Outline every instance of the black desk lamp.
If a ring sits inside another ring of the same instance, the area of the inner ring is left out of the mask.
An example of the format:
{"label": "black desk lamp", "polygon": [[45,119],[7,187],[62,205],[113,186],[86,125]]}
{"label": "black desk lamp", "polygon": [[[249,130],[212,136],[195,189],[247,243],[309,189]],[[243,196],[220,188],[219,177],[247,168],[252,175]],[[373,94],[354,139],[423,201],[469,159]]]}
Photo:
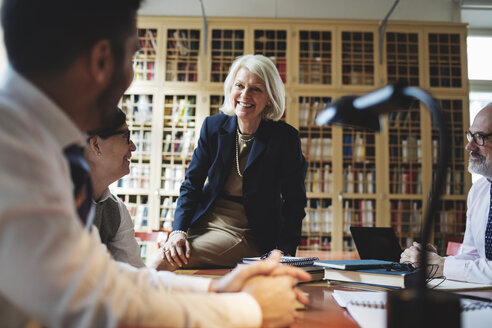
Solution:
{"label": "black desk lamp", "polygon": [[426,271],[428,260],[426,255],[425,248],[430,238],[433,219],[439,208],[439,200],[444,187],[445,176],[450,156],[449,136],[439,102],[426,92],[418,88],[395,83],[361,96],[345,96],[328,105],[316,118],[316,123],[320,125],[333,124],[346,125],[370,130],[379,131],[380,127],[379,119],[381,115],[394,111],[408,108],[415,99],[419,100],[426,105],[440,131],[440,150],[436,180],[434,182],[427,207],[425,212],[421,236],[422,252],[420,257],[421,267],[417,274],[417,284],[409,289],[388,293],[387,306],[387,327],[460,327],[460,305],[458,297],[452,294],[428,290],[426,286]]}

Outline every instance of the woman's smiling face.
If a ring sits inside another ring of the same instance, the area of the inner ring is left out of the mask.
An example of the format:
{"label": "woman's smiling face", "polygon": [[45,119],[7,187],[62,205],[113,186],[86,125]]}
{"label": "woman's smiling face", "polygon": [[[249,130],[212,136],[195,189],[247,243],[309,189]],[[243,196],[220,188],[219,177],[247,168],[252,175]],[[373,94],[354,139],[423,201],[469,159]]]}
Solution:
{"label": "woman's smiling face", "polygon": [[261,121],[262,113],[269,101],[269,97],[265,83],[259,76],[251,72],[247,69],[243,67],[237,72],[231,91],[232,102],[234,106],[236,115],[240,121],[252,123]]}

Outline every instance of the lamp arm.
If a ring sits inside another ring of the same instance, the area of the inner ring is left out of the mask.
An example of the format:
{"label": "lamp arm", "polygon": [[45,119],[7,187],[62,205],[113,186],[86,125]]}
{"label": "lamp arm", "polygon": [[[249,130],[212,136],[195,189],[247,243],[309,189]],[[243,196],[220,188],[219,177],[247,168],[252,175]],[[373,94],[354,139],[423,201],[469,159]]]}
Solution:
{"label": "lamp arm", "polygon": [[449,133],[438,101],[425,91],[415,87],[404,87],[402,93],[407,96],[418,99],[424,103],[430,112],[434,122],[439,129],[440,137],[440,149],[438,163],[437,173],[425,212],[421,237],[421,269],[418,274],[418,289],[426,289],[426,276],[428,260],[426,250],[426,246],[430,239],[432,224],[435,216],[438,211],[440,198],[444,188],[445,177],[450,158]]}

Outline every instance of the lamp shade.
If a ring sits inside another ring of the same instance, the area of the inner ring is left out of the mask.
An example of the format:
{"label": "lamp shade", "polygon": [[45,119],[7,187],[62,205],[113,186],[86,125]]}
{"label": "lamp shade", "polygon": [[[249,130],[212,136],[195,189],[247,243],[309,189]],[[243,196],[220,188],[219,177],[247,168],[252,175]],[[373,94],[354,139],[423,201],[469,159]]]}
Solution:
{"label": "lamp shade", "polygon": [[334,124],[351,126],[376,131],[380,131],[380,126],[379,119],[381,115],[401,109],[408,108],[414,99],[405,94],[406,86],[397,83],[393,85],[389,85],[362,96],[355,96],[351,95],[342,97],[330,104],[317,116],[316,121],[318,125]]}
{"label": "lamp shade", "polygon": [[333,124],[356,127],[376,131],[380,131],[379,115],[372,111],[363,111],[359,110],[354,107],[354,102],[357,98],[357,96],[344,96],[334,102],[329,104],[316,118],[316,123],[319,125],[324,125]]}

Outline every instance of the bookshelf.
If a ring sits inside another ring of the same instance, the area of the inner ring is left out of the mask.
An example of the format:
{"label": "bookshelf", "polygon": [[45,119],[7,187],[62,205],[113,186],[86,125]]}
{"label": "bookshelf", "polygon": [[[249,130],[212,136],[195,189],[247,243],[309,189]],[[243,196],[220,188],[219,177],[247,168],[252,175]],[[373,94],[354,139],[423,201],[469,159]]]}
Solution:
{"label": "bookshelf", "polygon": [[211,52],[211,69],[210,82],[224,82],[230,67],[235,58],[244,54],[244,41],[245,31],[241,29],[212,29]]}
{"label": "bookshelf", "polygon": [[156,59],[158,47],[157,46],[157,29],[149,28],[139,28],[138,31],[138,36],[140,47],[139,51],[136,54],[133,61],[134,66],[134,77],[136,81],[153,81],[156,75],[155,68]]}
{"label": "bookshelf", "polygon": [[[171,230],[179,189],[198,138],[201,125],[206,116],[217,113],[223,101],[223,82],[234,57],[249,53],[262,54],[272,59],[279,70],[286,88],[286,113],[284,119],[299,130],[304,154],[308,165],[305,183],[308,199],[299,249],[309,251],[354,251],[348,226],[393,226],[402,245],[407,246],[418,236],[436,165],[434,159],[438,151],[438,131],[434,130],[429,112],[417,101],[406,110],[392,113],[383,119],[383,132],[379,134],[362,130],[335,126],[319,127],[314,124],[315,115],[334,99],[347,94],[362,94],[391,82],[399,81],[431,91],[440,101],[447,115],[452,136],[453,158],[449,170],[446,188],[433,231],[433,239],[442,253],[448,241],[462,239],[466,218],[466,196],[472,182],[467,172],[464,131],[468,126],[468,88],[466,60],[466,25],[454,23],[410,22],[390,22],[387,27],[383,48],[379,48],[378,21],[346,20],[258,19],[208,17],[208,31],[203,31],[203,20],[198,17],[163,17],[139,16],[139,38],[142,48],[134,57],[135,80],[121,101],[137,149],[131,160],[132,173],[113,185],[111,189],[130,206],[138,231]],[[378,62],[381,50],[383,62]]]}

